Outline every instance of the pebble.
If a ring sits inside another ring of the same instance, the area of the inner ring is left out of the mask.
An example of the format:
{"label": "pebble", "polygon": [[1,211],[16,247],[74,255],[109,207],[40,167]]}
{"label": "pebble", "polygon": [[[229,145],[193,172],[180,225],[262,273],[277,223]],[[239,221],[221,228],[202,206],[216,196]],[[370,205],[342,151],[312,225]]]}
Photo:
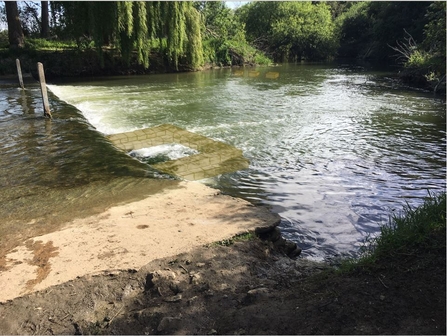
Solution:
{"label": "pebble", "polygon": [[173,296],[167,297],[163,300],[166,302],[178,302],[182,300],[182,295],[180,294],[178,294]]}
{"label": "pebble", "polygon": [[254,289],[248,291],[247,294],[251,296],[256,296],[260,294],[268,294],[269,292],[268,288],[262,287]]}
{"label": "pebble", "polygon": [[161,332],[163,331],[168,332],[177,329],[181,321],[181,319],[176,317],[164,317],[160,322],[157,328],[157,331]]}

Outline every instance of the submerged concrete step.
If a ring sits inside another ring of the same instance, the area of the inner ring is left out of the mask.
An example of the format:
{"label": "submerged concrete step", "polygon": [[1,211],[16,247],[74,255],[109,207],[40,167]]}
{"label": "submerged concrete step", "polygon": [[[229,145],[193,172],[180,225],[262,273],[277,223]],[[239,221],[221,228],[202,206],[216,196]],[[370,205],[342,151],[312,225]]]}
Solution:
{"label": "submerged concrete step", "polygon": [[242,151],[228,144],[197,134],[188,131],[179,127],[168,124],[164,124],[154,127],[128,132],[110,135],[106,137],[118,148],[126,152],[143,148],[147,148],[165,144],[179,144],[199,151],[199,154],[192,155],[187,157],[151,165],[154,168],[162,172],[188,180],[197,180],[235,171],[248,168],[250,163],[243,155]]}

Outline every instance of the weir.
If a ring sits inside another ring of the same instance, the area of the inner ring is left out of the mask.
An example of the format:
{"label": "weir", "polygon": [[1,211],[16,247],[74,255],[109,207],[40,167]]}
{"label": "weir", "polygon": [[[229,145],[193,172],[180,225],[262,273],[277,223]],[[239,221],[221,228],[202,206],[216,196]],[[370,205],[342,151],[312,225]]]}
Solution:
{"label": "weir", "polygon": [[149,165],[159,171],[182,178],[186,180],[198,180],[236,171],[249,168],[249,162],[243,155],[242,151],[228,144],[197,134],[188,131],[179,127],[168,124],[165,124],[154,127],[128,132],[110,135],[106,137],[117,147],[125,152],[167,144],[179,144],[196,150],[200,153],[174,160]]}

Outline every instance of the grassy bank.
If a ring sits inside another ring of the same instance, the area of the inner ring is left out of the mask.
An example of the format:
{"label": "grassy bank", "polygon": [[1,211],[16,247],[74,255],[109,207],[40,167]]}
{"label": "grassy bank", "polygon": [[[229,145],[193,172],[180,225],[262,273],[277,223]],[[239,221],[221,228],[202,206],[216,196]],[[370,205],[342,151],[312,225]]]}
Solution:
{"label": "grassy bank", "polygon": [[[393,214],[390,218],[387,224],[382,226],[380,234],[376,237],[369,237],[365,242],[360,255],[358,259],[345,260],[341,265],[341,271],[351,271],[360,269],[372,271],[376,268],[386,268],[397,271],[408,266],[403,261],[410,259],[416,260],[416,257],[424,257],[423,263],[428,263],[439,256],[445,255],[446,249],[446,192],[434,195],[430,194],[422,205],[416,208],[412,208],[407,204],[404,208],[401,214]],[[419,267],[416,262],[412,266],[413,269]]]}

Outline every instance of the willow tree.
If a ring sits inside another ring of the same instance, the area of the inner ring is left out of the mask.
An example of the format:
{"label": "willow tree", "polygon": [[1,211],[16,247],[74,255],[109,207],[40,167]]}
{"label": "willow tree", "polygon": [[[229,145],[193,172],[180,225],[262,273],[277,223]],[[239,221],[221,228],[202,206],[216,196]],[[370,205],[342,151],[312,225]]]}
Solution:
{"label": "willow tree", "polygon": [[203,53],[201,39],[200,15],[194,7],[192,2],[182,1],[178,2],[172,1],[152,1],[86,2],[58,2],[63,9],[65,28],[72,33],[75,38],[81,39],[87,36],[92,38],[98,51],[101,55],[105,46],[116,48],[128,63],[135,52],[137,62],[147,68],[149,67],[149,56],[153,48],[157,48],[160,53],[166,57],[169,63],[177,69],[180,63],[184,64],[193,69],[200,67],[203,63]]}

